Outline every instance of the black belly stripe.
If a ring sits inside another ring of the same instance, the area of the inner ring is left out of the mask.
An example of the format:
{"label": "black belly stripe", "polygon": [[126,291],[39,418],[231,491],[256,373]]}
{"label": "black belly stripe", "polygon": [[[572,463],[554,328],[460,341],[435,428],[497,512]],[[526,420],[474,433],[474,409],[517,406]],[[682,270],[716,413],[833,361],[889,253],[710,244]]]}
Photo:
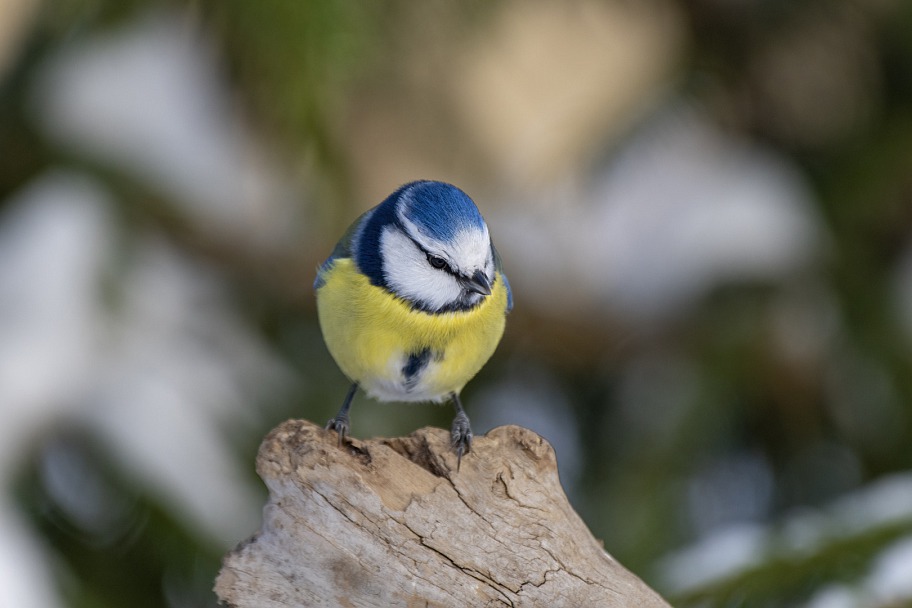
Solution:
{"label": "black belly stripe", "polygon": [[432,353],[430,349],[424,349],[416,353],[409,354],[408,358],[402,370],[406,390],[410,390],[417,384],[420,374],[427,366],[431,359]]}

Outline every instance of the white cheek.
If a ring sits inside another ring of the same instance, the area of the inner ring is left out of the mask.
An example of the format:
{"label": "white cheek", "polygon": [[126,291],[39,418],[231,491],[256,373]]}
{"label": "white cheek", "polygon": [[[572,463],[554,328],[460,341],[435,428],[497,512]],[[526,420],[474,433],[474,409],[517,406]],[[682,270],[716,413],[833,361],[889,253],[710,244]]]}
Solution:
{"label": "white cheek", "polygon": [[428,262],[426,256],[407,236],[396,230],[387,227],[382,234],[380,240],[381,252],[384,262],[384,273],[388,284],[392,291],[403,298],[421,303],[432,309],[441,308],[461,297],[462,288],[452,276],[445,272],[432,268]]}

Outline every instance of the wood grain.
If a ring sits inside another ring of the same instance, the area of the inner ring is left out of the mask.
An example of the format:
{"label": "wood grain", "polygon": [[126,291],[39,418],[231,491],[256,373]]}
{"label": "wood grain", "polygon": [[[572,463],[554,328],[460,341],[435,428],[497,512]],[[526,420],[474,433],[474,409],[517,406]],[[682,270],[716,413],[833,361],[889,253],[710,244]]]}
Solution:
{"label": "wood grain", "polygon": [[261,530],[226,556],[214,590],[222,602],[238,608],[304,606],[372,607],[406,606],[619,606],[668,607],[664,600],[616,561],[602,547],[568,503],[559,481],[554,453],[550,445],[534,432],[515,426],[500,427],[475,440],[458,473],[447,430],[426,428],[402,438],[347,441],[340,449],[336,436],[307,421],[289,420],[265,437],[257,461],[257,470],[270,491]]}

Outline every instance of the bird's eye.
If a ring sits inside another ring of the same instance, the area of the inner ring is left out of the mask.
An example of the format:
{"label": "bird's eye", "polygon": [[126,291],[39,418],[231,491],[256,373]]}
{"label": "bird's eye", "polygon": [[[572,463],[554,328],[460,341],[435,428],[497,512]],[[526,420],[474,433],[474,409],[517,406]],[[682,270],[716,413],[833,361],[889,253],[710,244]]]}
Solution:
{"label": "bird's eye", "polygon": [[428,254],[427,258],[430,265],[437,269],[442,269],[447,267],[447,263],[445,259],[441,257],[432,254]]}

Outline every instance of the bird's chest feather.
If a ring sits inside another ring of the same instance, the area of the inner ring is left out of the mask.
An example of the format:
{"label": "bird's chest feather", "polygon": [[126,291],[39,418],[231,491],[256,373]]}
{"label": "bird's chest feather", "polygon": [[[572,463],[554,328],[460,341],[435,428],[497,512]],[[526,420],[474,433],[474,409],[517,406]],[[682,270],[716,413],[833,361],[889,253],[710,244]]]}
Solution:
{"label": "bird's chest feather", "polygon": [[498,281],[492,294],[476,307],[468,311],[433,314],[415,310],[383,289],[372,285],[354,266],[350,259],[338,259],[328,272],[325,283],[317,292],[318,312],[328,348],[345,374],[362,385],[367,392],[380,399],[416,401],[445,399],[451,392],[457,392],[484,364],[493,352],[502,334],[505,322],[506,292],[502,281]]}

